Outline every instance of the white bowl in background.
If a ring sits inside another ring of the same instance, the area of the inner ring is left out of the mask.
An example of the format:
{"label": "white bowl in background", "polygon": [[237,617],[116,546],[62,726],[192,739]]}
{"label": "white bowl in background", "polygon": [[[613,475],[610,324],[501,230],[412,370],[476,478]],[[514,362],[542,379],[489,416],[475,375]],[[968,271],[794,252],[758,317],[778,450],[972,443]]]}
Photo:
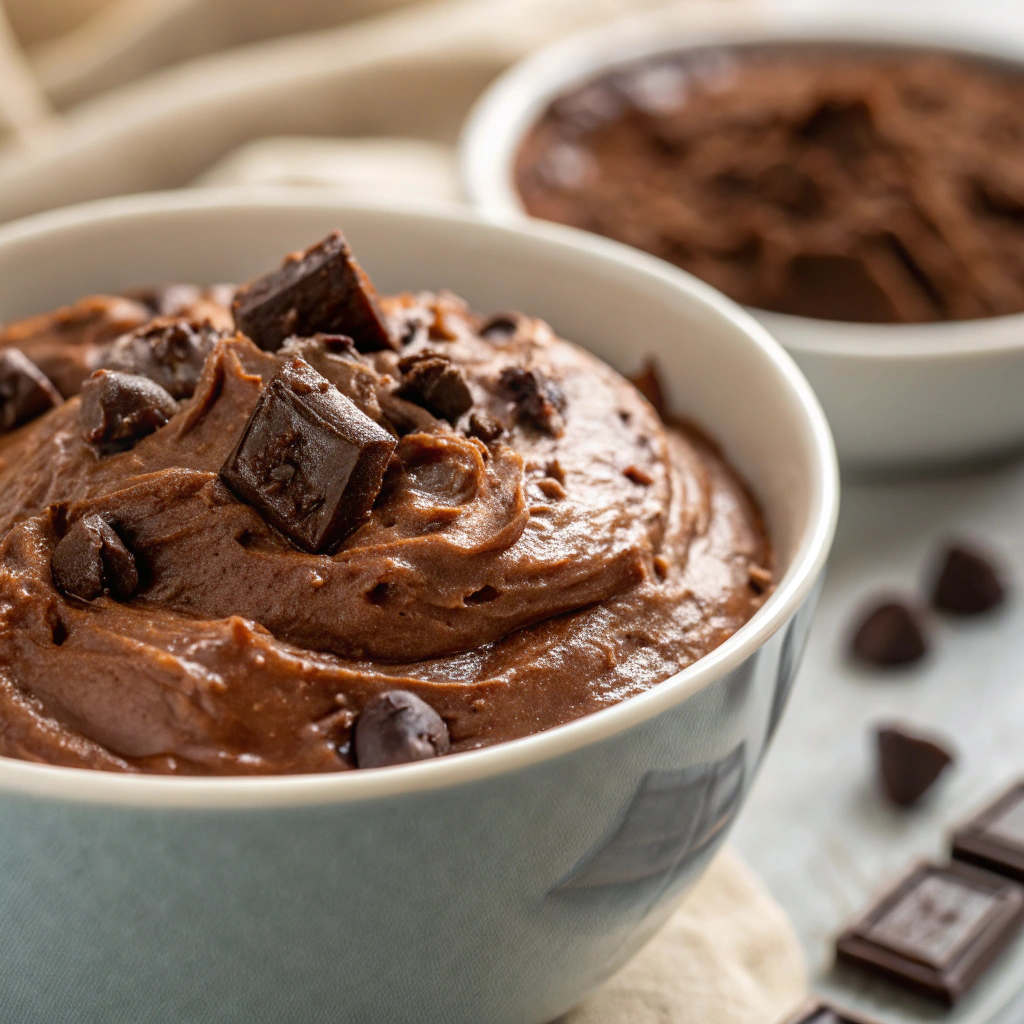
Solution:
{"label": "white bowl in background", "polygon": [[[1024,448],[1024,405],[1019,396],[1019,381],[1024,378],[1024,314],[946,323],[878,325],[820,320],[750,309],[791,353],[815,389],[829,419],[843,469],[874,471],[949,465]],[[975,11],[959,13],[931,7],[914,12],[857,10],[853,5],[832,11],[731,9],[725,4],[696,18],[686,9],[654,11],[572,36],[520,61],[494,82],[477,103],[466,122],[459,147],[463,186],[474,207],[493,220],[522,219],[526,214],[514,182],[514,162],[522,139],[555,98],[588,80],[643,59],[705,48],[817,44],[941,51],[998,62],[1024,73],[1024,23],[986,21]]]}
{"label": "white bowl in background", "polygon": [[781,714],[802,651],[837,517],[838,473],[828,427],[813,393],[791,359],[749,315],[711,289],[634,250],[557,225],[492,226],[456,210],[402,210],[278,190],[272,194],[197,192],[132,197],[58,211],[0,228],[0,319],[21,317],[91,293],[168,280],[244,280],[339,226],[382,290],[452,287],[480,310],[528,309],[628,373],[649,353],[661,362],[672,404],[705,426],[762,503],[781,572],[779,588],[749,622],[709,656],[639,696],[553,730],[482,750],[394,768],[277,778],[160,778],[61,768],[0,758],[0,1019],[35,1024],[116,1019],[162,1024],[214,1018],[221,1024],[319,1020],[536,1024],[552,1019],[592,990],[649,939],[700,874],[738,813]]}

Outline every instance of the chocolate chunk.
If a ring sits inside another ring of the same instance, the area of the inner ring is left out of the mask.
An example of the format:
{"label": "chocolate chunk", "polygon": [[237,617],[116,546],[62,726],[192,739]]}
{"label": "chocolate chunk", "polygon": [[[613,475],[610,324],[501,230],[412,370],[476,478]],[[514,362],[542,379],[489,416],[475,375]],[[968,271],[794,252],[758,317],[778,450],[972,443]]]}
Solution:
{"label": "chocolate chunk", "polygon": [[337,231],[304,252],[289,255],[280,268],[248,283],[237,291],[232,307],[237,327],[262,349],[275,352],[290,335],[309,336],[317,333],[342,334],[351,337],[359,350],[365,352],[396,348],[379,305],[376,290],[354,258],[341,232]]}
{"label": "chocolate chunk", "polygon": [[921,798],[938,778],[945,768],[953,762],[954,756],[933,739],[900,725],[879,726],[876,733],[879,764],[879,773],[883,788],[890,800],[901,806],[909,806]]}
{"label": "chocolate chunk", "polygon": [[300,358],[291,358],[264,388],[234,450],[221,470],[221,477],[241,499],[251,505],[301,549],[317,553],[329,553],[366,520],[382,485],[383,476],[396,445],[395,439]]}
{"label": "chocolate chunk", "polygon": [[955,832],[953,842],[953,857],[968,862],[1024,883],[1024,783],[1018,783],[970,821]]}
{"label": "chocolate chunk", "polygon": [[864,661],[880,666],[898,666],[912,663],[920,659],[926,653],[927,645],[924,629],[915,610],[903,602],[891,601],[879,604],[865,616],[855,633],[852,644],[853,655]]}
{"label": "chocolate chunk", "polygon": [[85,438],[105,452],[125,450],[142,438],[163,426],[177,412],[177,404],[170,394],[158,384],[144,376],[108,370],[97,370],[83,386],[78,420]]}
{"label": "chocolate chunk", "polygon": [[855,924],[841,934],[836,946],[838,960],[877,973],[902,986],[952,1005],[962,997],[1009,943],[1024,921],[1024,888],[1008,880],[953,861],[947,868],[929,864],[918,865]]}
{"label": "chocolate chunk", "polygon": [[354,728],[354,748],[358,768],[371,768],[429,759],[447,752],[450,744],[447,726],[435,710],[417,696],[406,691],[396,690],[379,695],[364,708]]}
{"label": "chocolate chunk", "polygon": [[999,571],[991,561],[977,551],[965,546],[958,544],[949,547],[945,554],[944,561],[936,580],[931,599],[932,607],[952,614],[966,616],[984,613],[1004,603],[1006,590]]}
{"label": "chocolate chunk", "polygon": [[51,559],[51,571],[55,584],[69,596],[91,601],[105,593],[120,599],[126,599],[136,592],[139,580],[135,559],[113,527],[97,514],[81,518],[55,546]]}
{"label": "chocolate chunk", "polygon": [[878,1024],[859,1015],[841,1009],[813,998],[809,1003],[805,1004],[799,1011],[787,1020],[784,1024]]}
{"label": "chocolate chunk", "polygon": [[403,373],[403,381],[397,392],[398,396],[422,406],[437,417],[453,423],[464,413],[472,407],[473,401],[464,372],[445,357],[429,351],[407,357],[399,361],[398,368]]}
{"label": "chocolate chunk", "polygon": [[39,416],[62,402],[62,398],[48,378],[18,349],[8,348],[0,350],[0,430],[10,431]]}
{"label": "chocolate chunk", "polygon": [[508,341],[517,333],[522,316],[515,312],[494,314],[483,325],[480,330],[480,336],[497,343]]}
{"label": "chocolate chunk", "polygon": [[665,418],[666,408],[663,389],[657,364],[654,360],[649,358],[645,363],[641,372],[635,376],[628,378],[654,408],[661,419]]}
{"label": "chocolate chunk", "polygon": [[491,443],[504,433],[504,428],[498,420],[487,412],[478,410],[473,412],[470,417],[467,432],[470,436],[475,437],[487,444]]}
{"label": "chocolate chunk", "polygon": [[561,388],[538,368],[506,367],[500,374],[498,391],[504,397],[515,402],[519,418],[554,436],[559,436],[564,429],[563,415],[566,401]]}
{"label": "chocolate chunk", "polygon": [[101,361],[101,368],[143,376],[160,385],[175,399],[185,399],[193,395],[207,357],[215,345],[225,334],[206,323],[197,323],[186,320],[162,318],[156,320],[116,340]]}

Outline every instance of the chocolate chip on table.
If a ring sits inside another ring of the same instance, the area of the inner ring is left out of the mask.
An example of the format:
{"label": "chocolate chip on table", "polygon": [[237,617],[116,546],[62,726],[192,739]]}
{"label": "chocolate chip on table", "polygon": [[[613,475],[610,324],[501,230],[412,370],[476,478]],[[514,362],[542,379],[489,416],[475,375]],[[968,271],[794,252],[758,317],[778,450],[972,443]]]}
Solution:
{"label": "chocolate chip on table", "polygon": [[396,446],[395,438],[371,419],[303,360],[291,357],[264,388],[233,452],[221,470],[221,477],[233,491],[304,551],[328,554],[365,521],[382,486],[384,474]]}
{"label": "chocolate chip on table", "polygon": [[539,369],[511,366],[501,372],[498,383],[499,395],[516,403],[517,417],[556,437],[564,430],[563,414],[566,404],[565,396],[560,386]]}
{"label": "chocolate chip on table", "polygon": [[447,752],[450,744],[448,729],[443,720],[431,706],[415,695],[406,691],[397,690],[384,693],[374,698],[363,710],[354,728],[354,747],[357,766],[361,768],[371,768],[429,759]]}
{"label": "chocolate chip on table", "polygon": [[954,544],[947,549],[932,592],[931,603],[936,609],[960,616],[969,616],[984,613],[1002,604],[1006,596],[1006,590],[1001,571],[990,559],[978,551],[962,544]]}
{"label": "chocolate chip on table", "polygon": [[398,396],[422,406],[435,416],[453,423],[472,407],[473,399],[463,370],[443,356],[428,351],[404,358],[398,362],[398,369],[403,373],[403,380],[397,391]]}
{"label": "chocolate chip on table", "polygon": [[885,793],[893,803],[905,807],[914,804],[927,792],[943,772],[954,760],[954,756],[935,739],[902,725],[889,724],[877,728],[876,735],[880,780]]}
{"label": "chocolate chip on table", "polygon": [[1024,783],[1017,783],[953,834],[953,857],[1024,883]]}
{"label": "chocolate chip on table", "polygon": [[19,349],[7,348],[0,351],[0,430],[10,431],[36,418],[62,402],[62,398],[49,379]]}
{"label": "chocolate chip on table", "polygon": [[813,998],[791,1017],[784,1024],[878,1024],[876,1022]]}
{"label": "chocolate chip on table", "polygon": [[250,282],[236,292],[232,308],[237,327],[263,350],[276,351],[288,337],[295,335],[307,337],[317,333],[342,334],[351,337],[359,351],[366,352],[398,348],[380,308],[376,291],[353,256],[341,232],[336,231],[304,252],[289,255],[280,268]]}
{"label": "chocolate chip on table", "polygon": [[98,515],[91,515],[78,520],[55,547],[51,557],[51,571],[55,584],[68,596],[90,601],[106,593],[120,599],[126,599],[136,592],[139,580],[135,558],[111,525]]}
{"label": "chocolate chip on table", "polygon": [[488,444],[500,437],[504,432],[504,428],[498,420],[485,411],[479,410],[474,412],[470,415],[467,434]]}
{"label": "chocolate chip on table", "polygon": [[967,993],[989,965],[1005,950],[1024,922],[1024,886],[956,861],[947,866],[919,864],[836,941],[837,960],[883,976],[898,984],[951,1006]]}
{"label": "chocolate chip on table", "polygon": [[926,636],[918,614],[911,606],[899,601],[886,601],[875,606],[863,618],[853,637],[852,650],[855,657],[865,662],[880,666],[889,667],[911,664],[924,656],[928,647]]}
{"label": "chocolate chip on table", "polygon": [[661,419],[665,418],[666,408],[663,389],[657,364],[652,358],[648,358],[641,372],[629,379],[653,407]]}
{"label": "chocolate chip on table", "polygon": [[177,412],[177,403],[163,387],[144,376],[109,370],[97,370],[82,386],[79,421],[83,434],[87,440],[105,452],[124,450],[142,438],[162,427]]}
{"label": "chocolate chip on table", "polygon": [[217,341],[227,335],[206,323],[197,323],[182,319],[160,318],[120,338],[111,345],[101,363],[101,368],[143,376],[160,385],[175,399],[185,399],[193,395],[207,358]]}

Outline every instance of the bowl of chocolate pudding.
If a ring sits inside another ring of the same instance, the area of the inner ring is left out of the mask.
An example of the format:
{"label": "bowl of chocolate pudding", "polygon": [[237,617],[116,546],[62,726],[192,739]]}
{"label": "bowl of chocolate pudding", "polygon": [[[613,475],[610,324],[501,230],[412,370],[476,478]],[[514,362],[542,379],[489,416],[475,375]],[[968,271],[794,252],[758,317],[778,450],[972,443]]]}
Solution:
{"label": "bowl of chocolate pudding", "polygon": [[925,15],[729,11],[654,12],[572,37],[522,61],[494,83],[470,116],[462,138],[462,178],[471,201],[490,218],[540,217],[604,235],[646,251],[708,282],[748,308],[792,354],[816,390],[832,426],[843,470],[878,472],[944,466],[1013,452],[1024,446],[1024,412],[1012,383],[1024,368],[1024,34],[1017,28],[931,10]]}
{"label": "bowl of chocolate pudding", "polygon": [[706,867],[737,816],[782,714],[807,635],[837,517],[838,471],[827,422],[799,368],[753,317],[709,287],[634,249],[556,225],[491,225],[460,209],[394,209],[309,193],[192,192],[123,198],[45,214],[0,229],[0,518],[0,800],[3,930],[0,1017],[27,1022],[113,1018],[174,1022],[212,1014],[225,1023],[311,1019],[549,1022],[592,991],[653,935]]}

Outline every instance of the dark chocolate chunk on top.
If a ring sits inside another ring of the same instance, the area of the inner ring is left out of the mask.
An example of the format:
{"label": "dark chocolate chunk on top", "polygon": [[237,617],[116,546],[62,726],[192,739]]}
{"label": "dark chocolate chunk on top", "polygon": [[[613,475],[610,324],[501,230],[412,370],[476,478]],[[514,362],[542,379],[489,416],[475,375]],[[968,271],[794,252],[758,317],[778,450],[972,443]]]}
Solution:
{"label": "dark chocolate chunk on top", "polygon": [[139,579],[135,559],[113,527],[97,514],[81,518],[56,545],[51,557],[51,570],[55,584],[67,595],[88,601],[107,593],[121,599],[129,598],[137,590]]}
{"label": "dark chocolate chunk on top", "polygon": [[110,370],[97,370],[82,387],[79,421],[83,434],[88,441],[104,451],[119,450],[129,447],[137,441],[165,425],[177,410],[177,403],[163,387],[146,377]]}
{"label": "dark chocolate chunk on top", "polygon": [[887,796],[899,806],[910,806],[922,797],[954,759],[952,754],[932,738],[900,725],[890,724],[877,729],[877,742],[880,778]]}
{"label": "dark chocolate chunk on top", "polygon": [[427,759],[446,753],[450,743],[448,730],[443,720],[432,707],[415,695],[406,691],[397,690],[384,693],[375,698],[363,709],[354,729],[354,746],[358,768],[378,767]]}
{"label": "dark chocolate chunk on top", "polygon": [[396,446],[395,439],[299,357],[290,358],[262,392],[236,446],[220,473],[232,490],[304,551],[328,554],[365,521],[380,490],[387,465]]}
{"label": "dark chocolate chunk on top", "polygon": [[0,351],[0,430],[9,431],[36,418],[61,403],[63,399],[49,379],[19,349],[7,348]]}
{"label": "dark chocolate chunk on top", "polygon": [[473,401],[464,372],[444,356],[427,351],[399,360],[398,369],[403,373],[403,380],[397,392],[398,396],[420,405],[437,417],[453,423],[472,407]]}
{"label": "dark chocolate chunk on top", "polygon": [[304,252],[289,255],[279,269],[251,281],[237,291],[232,308],[237,327],[262,349],[275,352],[290,335],[309,336],[319,333],[348,335],[360,351],[367,352],[399,347],[391,336],[374,287],[354,258],[341,232],[337,231]]}
{"label": "dark chocolate chunk on top", "polygon": [[559,436],[564,428],[563,414],[566,406],[566,399],[561,387],[538,368],[507,367],[501,372],[498,383],[498,393],[516,404],[517,417],[554,436]]}

